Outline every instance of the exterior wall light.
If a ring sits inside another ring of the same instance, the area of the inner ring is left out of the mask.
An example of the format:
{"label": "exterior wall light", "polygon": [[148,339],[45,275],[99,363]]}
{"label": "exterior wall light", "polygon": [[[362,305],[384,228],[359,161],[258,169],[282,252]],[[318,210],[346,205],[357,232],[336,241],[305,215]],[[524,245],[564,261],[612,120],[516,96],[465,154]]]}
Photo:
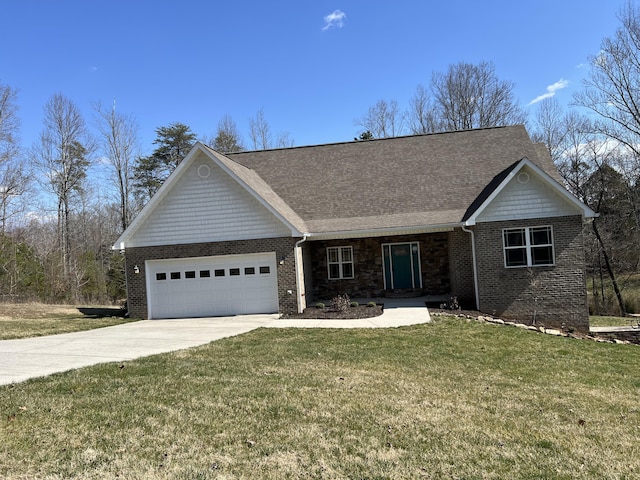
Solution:
{"label": "exterior wall light", "polygon": [[133,269],[134,273],[134,274],[138,274],[140,273],[140,269],[138,265],[135,265]]}

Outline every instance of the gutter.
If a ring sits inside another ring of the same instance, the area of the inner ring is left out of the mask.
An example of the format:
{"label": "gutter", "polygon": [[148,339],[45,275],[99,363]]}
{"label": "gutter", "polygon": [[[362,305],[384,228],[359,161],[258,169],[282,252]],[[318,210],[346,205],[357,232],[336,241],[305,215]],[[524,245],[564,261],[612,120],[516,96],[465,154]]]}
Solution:
{"label": "gutter", "polygon": [[475,240],[475,236],[474,231],[467,228],[466,225],[462,225],[461,227],[463,231],[467,232],[471,235],[472,251],[473,274],[474,278],[474,288],[475,296],[476,310],[480,311],[479,292],[478,282],[477,267],[476,253]]}
{"label": "gutter", "polygon": [[[305,233],[300,240],[295,243],[294,250],[294,260],[296,280],[296,292],[298,313],[303,313],[303,305],[304,297],[306,292],[303,292],[304,286],[304,272],[302,255],[300,245],[306,241],[310,234]],[[301,255],[297,255],[299,251]]]}

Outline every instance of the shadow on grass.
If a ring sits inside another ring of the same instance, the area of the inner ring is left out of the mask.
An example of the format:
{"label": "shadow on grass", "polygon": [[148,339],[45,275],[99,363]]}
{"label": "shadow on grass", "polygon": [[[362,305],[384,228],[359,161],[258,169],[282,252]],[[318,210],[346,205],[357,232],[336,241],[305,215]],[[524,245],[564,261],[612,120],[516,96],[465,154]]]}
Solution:
{"label": "shadow on grass", "polygon": [[124,318],[127,310],[120,308],[116,307],[110,308],[105,307],[99,308],[84,308],[82,307],[77,310],[88,318],[98,318],[115,317],[119,317]]}

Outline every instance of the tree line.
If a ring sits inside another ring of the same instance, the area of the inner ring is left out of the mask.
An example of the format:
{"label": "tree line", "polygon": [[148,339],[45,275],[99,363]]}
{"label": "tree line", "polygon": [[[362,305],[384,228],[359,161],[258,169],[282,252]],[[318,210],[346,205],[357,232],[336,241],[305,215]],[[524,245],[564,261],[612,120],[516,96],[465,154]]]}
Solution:
{"label": "tree line", "polygon": [[[88,123],[75,103],[61,93],[54,94],[44,107],[42,130],[35,144],[26,148],[20,144],[19,96],[16,88],[0,83],[0,295],[3,299],[81,302],[109,302],[124,298],[123,258],[109,247],[174,170],[199,137],[183,122],[157,127],[153,153],[142,156],[136,117],[121,113],[114,105],[92,104],[93,114]],[[600,51],[589,60],[590,71],[581,91],[574,96],[571,108],[564,111],[554,97],[541,101],[531,119],[514,95],[515,83],[498,78],[492,62],[451,64],[445,72],[433,72],[429,83],[417,87],[407,106],[402,109],[396,100],[379,100],[354,122],[359,140],[516,124],[525,124],[534,140],[545,144],[568,189],[601,215],[585,227],[587,263],[595,313],[621,312],[640,307],[625,301],[625,283],[640,267],[640,52],[640,11],[630,4],[619,12],[620,25],[613,35],[604,39]],[[294,146],[289,132],[274,133],[262,109],[250,121],[246,143],[230,114],[222,116],[212,137],[200,139],[222,153]],[[97,180],[95,173],[98,164],[109,178]]]}

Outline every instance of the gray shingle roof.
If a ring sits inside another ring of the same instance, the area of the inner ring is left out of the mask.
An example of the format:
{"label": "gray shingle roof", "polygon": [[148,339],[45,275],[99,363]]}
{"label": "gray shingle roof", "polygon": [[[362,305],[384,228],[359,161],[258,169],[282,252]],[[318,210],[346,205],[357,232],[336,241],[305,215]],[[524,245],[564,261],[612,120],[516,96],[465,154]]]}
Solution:
{"label": "gray shingle roof", "polygon": [[226,154],[228,158],[254,171],[282,201],[292,209],[312,232],[437,225],[460,223],[481,194],[486,195],[487,187],[516,162],[526,157],[557,180],[558,174],[546,150],[532,143],[523,125],[482,129],[313,146]]}

